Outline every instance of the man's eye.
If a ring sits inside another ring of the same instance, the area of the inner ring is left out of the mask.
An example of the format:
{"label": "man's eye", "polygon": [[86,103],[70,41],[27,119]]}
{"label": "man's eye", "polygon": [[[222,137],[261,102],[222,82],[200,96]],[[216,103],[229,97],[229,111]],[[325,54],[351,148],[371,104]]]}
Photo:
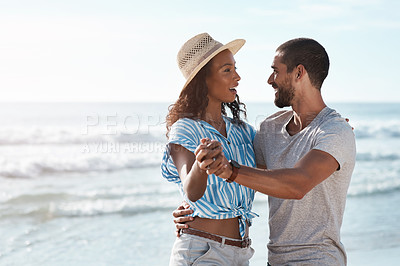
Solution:
{"label": "man's eye", "polygon": [[224,70],[224,72],[228,72],[232,71],[228,68]]}

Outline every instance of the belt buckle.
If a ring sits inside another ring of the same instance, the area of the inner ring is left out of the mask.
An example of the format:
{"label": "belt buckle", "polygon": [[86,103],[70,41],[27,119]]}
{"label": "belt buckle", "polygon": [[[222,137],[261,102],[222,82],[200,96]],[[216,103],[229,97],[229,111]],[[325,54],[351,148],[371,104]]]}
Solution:
{"label": "belt buckle", "polygon": [[241,244],[242,249],[243,248],[246,248],[250,246],[251,244],[251,239],[247,238],[243,240]]}

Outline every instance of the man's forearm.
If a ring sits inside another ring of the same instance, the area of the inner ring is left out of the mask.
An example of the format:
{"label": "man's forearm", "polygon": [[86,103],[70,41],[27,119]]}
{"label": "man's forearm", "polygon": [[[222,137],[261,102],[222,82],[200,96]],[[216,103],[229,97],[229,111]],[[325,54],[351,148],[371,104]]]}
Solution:
{"label": "man's forearm", "polygon": [[298,169],[294,168],[286,169],[276,169],[274,170],[260,169],[243,166],[239,169],[239,172],[235,182],[260,192],[274,197],[288,199],[302,199],[306,193],[312,189],[311,183],[306,181],[310,178]]}

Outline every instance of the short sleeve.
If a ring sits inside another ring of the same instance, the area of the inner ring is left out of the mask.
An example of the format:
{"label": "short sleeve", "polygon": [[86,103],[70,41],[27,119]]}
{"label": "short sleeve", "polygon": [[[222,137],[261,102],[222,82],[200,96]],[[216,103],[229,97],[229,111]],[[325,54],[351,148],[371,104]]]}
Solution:
{"label": "short sleeve", "polygon": [[194,152],[197,147],[199,142],[200,142],[195,125],[194,126],[195,121],[190,119],[180,119],[172,125],[169,135],[168,145],[170,143],[172,143],[177,144],[182,146],[188,150],[194,153]]}
{"label": "short sleeve", "polygon": [[257,166],[267,166],[267,163],[264,155],[264,151],[266,151],[266,142],[265,138],[268,134],[267,129],[269,128],[267,125],[266,120],[265,120],[260,124],[255,136],[253,143],[254,144],[255,156]]}
{"label": "short sleeve", "polygon": [[335,158],[335,159],[339,164],[340,169],[343,169],[343,164],[347,161],[352,161],[355,154],[355,137],[353,131],[348,123],[341,118],[337,118],[333,121],[330,121],[321,127],[321,129],[317,135],[316,141],[313,149],[320,150],[328,153]]}
{"label": "short sleeve", "polygon": [[261,138],[262,138],[262,134],[257,133],[255,136],[253,144],[254,144],[255,156],[257,166],[258,165],[266,166],[266,163],[263,152],[263,143],[264,143]]}
{"label": "short sleeve", "polygon": [[169,133],[169,138],[164,150],[162,162],[161,167],[163,177],[167,179],[169,182],[180,183],[181,181],[177,170],[170,155],[169,144],[177,144],[182,146],[188,150],[194,153],[195,149],[196,149],[200,142],[199,134],[197,134],[196,125],[195,126],[196,121],[190,119],[185,118],[179,120],[173,124]]}

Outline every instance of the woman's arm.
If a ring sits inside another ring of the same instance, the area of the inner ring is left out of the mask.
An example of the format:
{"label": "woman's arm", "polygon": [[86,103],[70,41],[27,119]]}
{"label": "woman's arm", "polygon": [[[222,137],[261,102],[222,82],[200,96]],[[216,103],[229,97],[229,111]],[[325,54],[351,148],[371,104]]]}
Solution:
{"label": "woman's arm", "polygon": [[182,146],[175,144],[170,144],[170,153],[177,169],[180,178],[183,184],[183,189],[189,200],[195,202],[203,196],[207,185],[208,173],[203,169],[207,169],[207,166],[216,167],[221,163],[221,160],[215,160],[211,159],[205,160],[201,158],[214,158],[222,151],[220,144],[217,142],[212,142],[206,139],[204,139],[200,145],[199,145],[194,154]]}
{"label": "woman's arm", "polygon": [[183,189],[189,200],[194,202],[201,198],[206,188],[208,175],[204,170],[200,169],[199,164],[196,160],[194,154],[182,146],[175,144],[170,144],[170,153],[177,169],[178,173],[183,185]]}

